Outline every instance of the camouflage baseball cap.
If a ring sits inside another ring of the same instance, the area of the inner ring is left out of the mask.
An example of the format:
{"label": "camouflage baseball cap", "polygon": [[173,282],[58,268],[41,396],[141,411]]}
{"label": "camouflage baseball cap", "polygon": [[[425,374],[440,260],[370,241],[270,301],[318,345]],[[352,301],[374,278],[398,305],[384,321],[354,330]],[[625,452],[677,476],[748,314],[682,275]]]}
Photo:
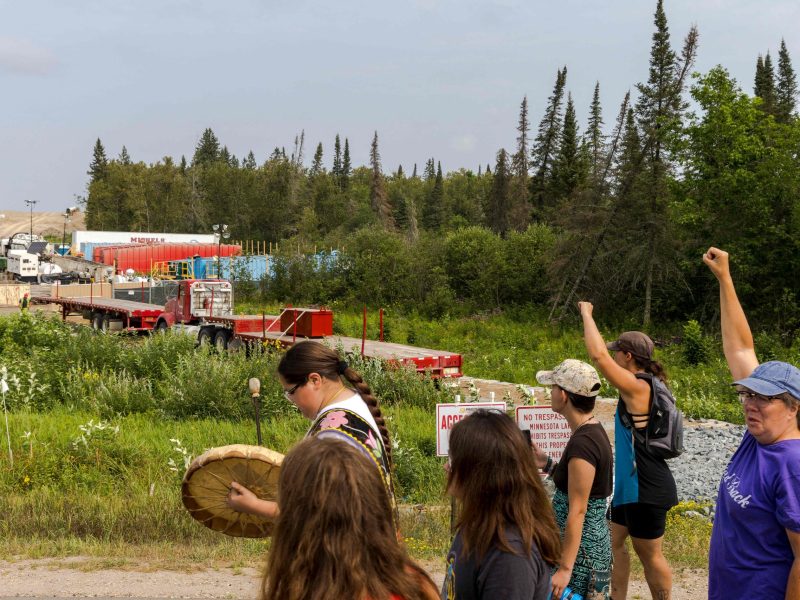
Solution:
{"label": "camouflage baseball cap", "polygon": [[557,385],[568,392],[587,397],[594,397],[600,392],[601,384],[597,371],[590,364],[574,359],[566,359],[550,371],[539,371],[536,375],[537,382],[543,385]]}

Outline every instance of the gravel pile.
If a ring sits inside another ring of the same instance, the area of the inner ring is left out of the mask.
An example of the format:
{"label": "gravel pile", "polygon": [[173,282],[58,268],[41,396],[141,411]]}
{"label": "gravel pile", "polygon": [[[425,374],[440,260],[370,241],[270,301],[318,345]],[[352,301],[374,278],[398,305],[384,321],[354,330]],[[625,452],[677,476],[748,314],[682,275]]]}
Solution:
{"label": "gravel pile", "polygon": [[684,429],[684,452],[680,457],[667,461],[676,481],[679,500],[715,501],[721,476],[742,438],[745,429],[744,425],[737,425],[706,419],[689,420],[689,424]]}

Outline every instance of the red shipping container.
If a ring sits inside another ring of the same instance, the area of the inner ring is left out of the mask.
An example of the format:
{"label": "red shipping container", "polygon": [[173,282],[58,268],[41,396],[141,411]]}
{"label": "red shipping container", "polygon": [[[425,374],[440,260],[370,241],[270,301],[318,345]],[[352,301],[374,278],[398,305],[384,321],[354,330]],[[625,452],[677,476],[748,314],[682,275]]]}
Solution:
{"label": "red shipping container", "polygon": [[[307,337],[312,338],[329,336],[333,335],[333,315],[332,311],[325,309],[295,308],[287,308],[280,314],[280,324],[281,330],[286,332],[285,335],[291,336],[295,334],[299,337]],[[297,320],[296,331],[294,325],[295,316]]]}
{"label": "red shipping container", "polygon": [[95,249],[95,261],[108,265],[115,265],[117,272],[123,273],[128,269],[132,269],[138,273],[150,273],[155,263],[176,260],[183,260],[194,256],[209,257],[217,256],[218,253],[223,257],[241,254],[241,246],[232,244],[198,243],[166,243],[164,244],[141,244],[99,247]]}

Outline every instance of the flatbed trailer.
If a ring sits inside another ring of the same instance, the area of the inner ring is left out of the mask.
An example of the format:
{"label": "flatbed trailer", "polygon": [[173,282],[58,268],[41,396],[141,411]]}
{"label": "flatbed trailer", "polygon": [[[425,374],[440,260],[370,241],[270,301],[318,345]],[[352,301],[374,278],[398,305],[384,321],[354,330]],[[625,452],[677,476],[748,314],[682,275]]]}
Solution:
{"label": "flatbed trailer", "polygon": [[326,309],[287,308],[279,315],[232,315],[232,299],[229,282],[195,280],[182,282],[176,298],[167,301],[166,306],[128,300],[93,296],[71,297],[55,297],[35,294],[30,301],[35,304],[56,304],[60,306],[64,320],[70,315],[80,315],[91,323],[92,328],[104,331],[163,331],[175,325],[196,327],[198,345],[213,344],[219,350],[234,351],[268,343],[285,347],[306,339],[313,339],[371,358],[378,358],[394,364],[411,365],[420,373],[426,373],[435,378],[461,377],[462,373],[462,358],[460,354],[395,343],[333,335],[332,327],[333,313]]}

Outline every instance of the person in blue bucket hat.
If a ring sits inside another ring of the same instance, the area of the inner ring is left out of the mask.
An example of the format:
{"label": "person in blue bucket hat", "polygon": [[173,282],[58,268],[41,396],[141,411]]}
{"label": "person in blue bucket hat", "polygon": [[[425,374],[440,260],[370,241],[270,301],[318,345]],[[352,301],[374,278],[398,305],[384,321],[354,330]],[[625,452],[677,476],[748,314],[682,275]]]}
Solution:
{"label": "person in blue bucket hat", "polygon": [[786,362],[772,361],[759,364],[755,351],[752,334],[732,281],[727,253],[712,246],[702,258],[719,282],[723,348],[745,416],[746,428],[743,438],[722,476],[716,506],[709,556],[709,600],[734,597],[767,600],[800,599],[800,369]]}

